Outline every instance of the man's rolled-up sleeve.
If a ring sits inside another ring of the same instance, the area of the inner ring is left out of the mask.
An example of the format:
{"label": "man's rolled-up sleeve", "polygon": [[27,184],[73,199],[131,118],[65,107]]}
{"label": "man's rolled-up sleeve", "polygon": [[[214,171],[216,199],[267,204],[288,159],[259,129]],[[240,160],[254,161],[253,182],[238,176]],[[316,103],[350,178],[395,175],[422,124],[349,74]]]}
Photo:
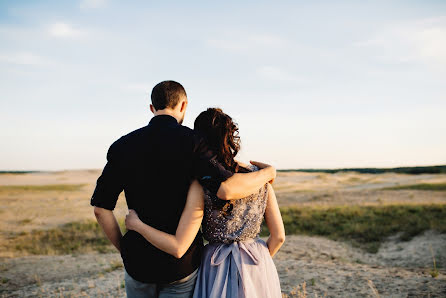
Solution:
{"label": "man's rolled-up sleeve", "polygon": [[215,155],[207,146],[203,138],[196,136],[194,142],[195,140],[194,153],[194,176],[200,183],[204,187],[210,191],[211,193],[216,194],[222,182],[226,181],[229,178],[235,173],[229,171],[221,164],[217,161]]}
{"label": "man's rolled-up sleeve", "polygon": [[95,190],[91,198],[90,204],[93,206],[100,207],[105,209],[112,210],[115,208],[118,198],[123,189],[122,172],[121,168],[119,165],[118,155],[113,144],[109,149],[107,153],[107,162],[100,177],[98,178]]}

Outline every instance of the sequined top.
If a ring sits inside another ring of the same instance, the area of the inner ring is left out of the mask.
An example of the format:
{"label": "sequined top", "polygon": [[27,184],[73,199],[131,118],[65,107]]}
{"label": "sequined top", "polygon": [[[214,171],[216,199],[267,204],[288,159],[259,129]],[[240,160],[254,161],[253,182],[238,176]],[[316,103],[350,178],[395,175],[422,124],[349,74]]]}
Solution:
{"label": "sequined top", "polygon": [[[267,197],[267,183],[259,191],[247,197],[241,199],[228,201],[220,199],[207,190],[204,190],[205,195],[204,202],[204,216],[202,225],[203,237],[211,243],[231,243],[255,238],[260,234],[262,222],[266,207]],[[259,169],[253,165],[249,170],[254,171]]]}

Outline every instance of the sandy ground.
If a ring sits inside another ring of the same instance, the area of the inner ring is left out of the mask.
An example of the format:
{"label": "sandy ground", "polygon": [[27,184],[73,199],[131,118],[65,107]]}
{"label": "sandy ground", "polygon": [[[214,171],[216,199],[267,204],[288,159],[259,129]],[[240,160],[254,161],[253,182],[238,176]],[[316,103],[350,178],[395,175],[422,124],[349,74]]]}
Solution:
{"label": "sandy ground", "polygon": [[[93,254],[53,256],[28,256],[5,250],[5,244],[14,234],[35,229],[48,229],[70,222],[95,219],[89,201],[100,171],[88,170],[14,175],[0,174],[0,297],[68,296],[117,297],[124,296],[122,263],[118,254]],[[292,295],[304,281],[309,297],[323,296],[350,297],[374,296],[369,280],[382,297],[446,297],[446,235],[429,231],[407,242],[399,242],[396,234],[383,244],[377,254],[368,254],[345,243],[333,241],[318,237],[288,236],[284,246],[275,258],[284,293]],[[322,173],[280,173],[274,186],[280,206],[306,205],[311,206],[320,205],[324,206],[446,203],[446,192],[401,190],[395,191],[382,189],[391,186],[424,183],[446,183],[446,175],[363,174],[351,173],[326,174]],[[1,185],[48,185],[52,184],[85,184],[81,189],[69,192],[51,191],[28,192],[19,190],[1,190]],[[127,210],[123,194],[115,211],[118,218],[124,218]],[[432,252],[440,269],[440,275],[434,279],[430,274],[433,265]]]}
{"label": "sandy ground", "polygon": [[[440,235],[433,232],[427,232],[407,242],[397,243],[390,239],[377,254],[368,254],[347,244],[318,237],[288,236],[285,244],[274,259],[280,277],[283,293],[292,295],[297,292],[297,287],[305,282],[308,297],[375,297],[369,285],[370,280],[381,297],[439,297],[446,296],[446,270],[442,269],[436,278],[431,277],[432,259],[428,246],[432,248],[439,264],[445,268],[446,235]],[[56,256],[31,256],[2,259],[1,278],[9,280],[6,290],[1,295],[5,297],[58,297],[63,296],[122,297],[125,293],[122,264],[118,253]]]}

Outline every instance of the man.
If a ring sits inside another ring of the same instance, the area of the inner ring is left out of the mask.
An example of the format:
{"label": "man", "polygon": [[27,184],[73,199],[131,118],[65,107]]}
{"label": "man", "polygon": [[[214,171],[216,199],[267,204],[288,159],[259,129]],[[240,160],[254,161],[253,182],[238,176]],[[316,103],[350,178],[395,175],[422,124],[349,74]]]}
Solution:
{"label": "man", "polygon": [[208,189],[222,199],[226,200],[244,197],[255,192],[267,182],[275,178],[276,172],[273,167],[266,166],[260,171],[245,174],[239,173],[234,174],[228,171],[214,159],[212,152],[207,149],[204,141],[190,129],[181,125],[184,118],[188,102],[186,93],[182,85],[173,81],[163,81],[155,86],[152,91],[150,108],[154,115],[149,124],[122,137],[111,145],[107,154],[107,163],[98,181],[91,200],[96,218],[110,241],[121,253],[125,268],[126,290],[128,297],[190,297],[193,292],[203,244],[201,233],[198,233],[194,241],[182,258],[178,259],[154,247],[139,234],[133,231],[128,231],[123,238],[113,211],[119,195],[124,190],[128,208],[136,211],[142,221],[167,233],[174,234],[185,205],[188,189],[192,180],[197,179]]}

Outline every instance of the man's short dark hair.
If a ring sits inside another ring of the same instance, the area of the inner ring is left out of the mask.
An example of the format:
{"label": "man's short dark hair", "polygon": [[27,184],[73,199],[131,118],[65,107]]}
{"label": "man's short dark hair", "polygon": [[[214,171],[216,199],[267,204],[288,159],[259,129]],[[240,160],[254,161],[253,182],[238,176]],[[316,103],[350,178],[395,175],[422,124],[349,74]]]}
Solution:
{"label": "man's short dark hair", "polygon": [[186,92],[184,88],[180,83],[173,81],[164,81],[159,83],[152,89],[151,98],[152,104],[156,110],[162,110],[166,108],[174,108],[179,103],[182,96],[187,97]]}

